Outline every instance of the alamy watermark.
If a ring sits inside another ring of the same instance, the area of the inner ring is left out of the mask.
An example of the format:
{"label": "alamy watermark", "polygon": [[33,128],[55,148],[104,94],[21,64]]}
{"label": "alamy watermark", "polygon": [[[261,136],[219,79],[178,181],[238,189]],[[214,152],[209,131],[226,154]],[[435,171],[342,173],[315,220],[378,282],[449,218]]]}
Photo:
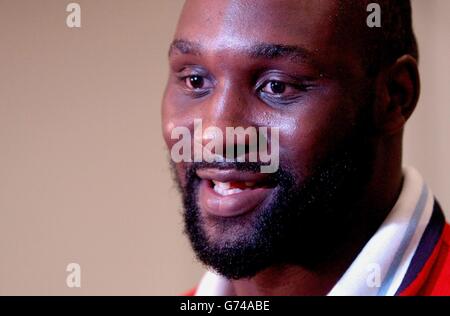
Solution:
{"label": "alamy watermark", "polygon": [[76,263],[69,263],[66,267],[66,272],[70,272],[69,273],[66,278],[66,283],[67,287],[72,288],[80,288],[81,286],[81,268],[80,264]]}
{"label": "alamy watermark", "polygon": [[367,25],[370,29],[375,27],[380,28],[381,26],[381,8],[380,4],[376,3],[369,3],[367,7],[367,12],[370,12],[366,20]]}
{"label": "alamy watermark", "polygon": [[366,271],[367,271],[366,286],[370,288],[380,288],[381,286],[381,266],[377,263],[372,263],[368,265]]}
{"label": "alamy watermark", "polygon": [[[185,162],[246,162],[261,163],[260,169],[261,173],[275,173],[279,167],[279,128],[257,127],[226,127],[225,131],[215,126],[210,126],[203,131],[202,119],[195,119],[193,136],[189,128],[182,126],[173,128],[171,132],[171,140],[178,140],[172,147],[170,152],[172,161],[176,163]],[[204,144],[204,139],[209,139],[208,143]]]}
{"label": "alamy watermark", "polygon": [[66,18],[66,23],[67,27],[72,28],[81,28],[81,7],[78,3],[72,2],[74,3],[69,3],[66,7],[66,12],[70,12]]}

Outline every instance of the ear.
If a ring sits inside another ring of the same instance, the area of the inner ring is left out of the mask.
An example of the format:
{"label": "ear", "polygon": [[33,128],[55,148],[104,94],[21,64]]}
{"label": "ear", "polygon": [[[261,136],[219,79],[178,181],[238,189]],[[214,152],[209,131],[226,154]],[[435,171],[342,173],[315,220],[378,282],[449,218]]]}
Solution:
{"label": "ear", "polygon": [[380,76],[378,84],[380,98],[377,105],[376,118],[378,129],[385,134],[394,134],[402,130],[406,122],[413,112],[417,104],[420,94],[420,78],[418,70],[417,60],[408,54],[401,57]]}

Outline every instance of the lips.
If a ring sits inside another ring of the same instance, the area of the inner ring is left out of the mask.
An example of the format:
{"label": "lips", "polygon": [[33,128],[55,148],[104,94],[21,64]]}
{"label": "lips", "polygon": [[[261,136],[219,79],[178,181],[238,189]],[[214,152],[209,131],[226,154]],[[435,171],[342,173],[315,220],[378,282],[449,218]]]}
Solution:
{"label": "lips", "polygon": [[268,197],[273,189],[270,184],[270,179],[268,174],[257,173],[232,169],[225,170],[213,169],[202,169],[197,171],[197,176],[202,180],[199,189],[199,200],[200,208],[211,215],[222,217],[233,217],[242,215],[252,211],[264,202]]}

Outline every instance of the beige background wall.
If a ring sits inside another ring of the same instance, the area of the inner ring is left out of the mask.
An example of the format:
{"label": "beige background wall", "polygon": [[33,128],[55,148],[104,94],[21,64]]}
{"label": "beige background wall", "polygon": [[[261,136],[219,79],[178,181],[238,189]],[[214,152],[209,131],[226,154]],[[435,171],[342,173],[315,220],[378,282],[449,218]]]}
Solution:
{"label": "beige background wall", "polygon": [[[82,10],[82,29],[70,29],[65,26],[67,0],[0,0],[0,294],[55,294],[70,295],[113,294],[136,295],[177,294],[193,286],[202,273],[183,235],[178,195],[172,183],[160,131],[159,108],[167,71],[165,54],[183,1],[117,0],[79,0]],[[423,93],[420,106],[407,130],[406,161],[421,170],[446,209],[450,212],[450,85],[450,40],[448,36],[450,7],[450,0],[414,0],[415,19],[422,55]],[[81,289],[71,289],[66,286],[66,264],[77,261],[81,266]]]}

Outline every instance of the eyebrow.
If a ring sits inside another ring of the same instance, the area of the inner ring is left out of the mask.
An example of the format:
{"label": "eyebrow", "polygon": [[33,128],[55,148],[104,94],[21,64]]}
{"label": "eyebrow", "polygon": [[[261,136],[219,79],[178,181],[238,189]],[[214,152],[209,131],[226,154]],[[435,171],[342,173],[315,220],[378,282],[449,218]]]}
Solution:
{"label": "eyebrow", "polygon": [[293,45],[286,45],[267,43],[261,43],[250,47],[249,52],[249,56],[253,58],[278,59],[276,58],[288,58],[293,61],[297,61],[308,60],[312,59],[313,54],[308,50],[302,47]]}
{"label": "eyebrow", "polygon": [[[245,53],[252,58],[276,59],[281,58],[289,58],[292,62],[312,61],[314,55],[312,52],[303,47],[292,45],[288,45],[269,43],[259,43],[243,49]],[[205,49],[199,43],[181,39],[176,39],[171,43],[169,51],[169,57],[173,54],[175,50],[183,54],[187,54],[197,56],[201,56]]]}
{"label": "eyebrow", "polygon": [[196,43],[191,41],[180,39],[176,39],[171,43],[169,51],[169,55],[170,57],[173,53],[175,49],[176,50],[181,53],[184,54],[196,55],[197,56],[202,55],[203,48],[202,47],[199,43]]}

